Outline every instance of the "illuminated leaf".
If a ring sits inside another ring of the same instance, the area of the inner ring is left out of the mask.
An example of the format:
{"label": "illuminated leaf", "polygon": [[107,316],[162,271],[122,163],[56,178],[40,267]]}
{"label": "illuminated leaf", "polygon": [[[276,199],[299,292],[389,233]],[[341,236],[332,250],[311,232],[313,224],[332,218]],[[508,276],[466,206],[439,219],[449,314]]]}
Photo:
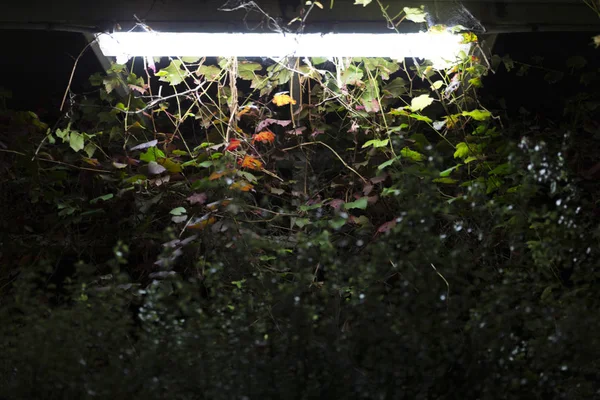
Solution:
{"label": "illuminated leaf", "polygon": [[254,187],[253,185],[248,182],[244,181],[238,181],[233,183],[233,184],[229,186],[229,189],[242,191],[246,192],[251,191]]}
{"label": "illuminated leaf", "polygon": [[421,121],[429,123],[430,123],[434,122],[428,117],[418,114],[413,113],[408,115],[411,118]]}
{"label": "illuminated leaf", "polygon": [[363,210],[367,209],[368,201],[367,197],[363,197],[353,202],[349,202],[344,204],[344,209],[348,210],[353,209],[359,209]]}
{"label": "illuminated leaf", "polygon": [[258,182],[258,178],[252,174],[248,172],[244,171],[237,171],[237,175],[240,176],[241,176],[247,180],[252,183],[256,183]]}
{"label": "illuminated leaf", "polygon": [[417,23],[422,23],[426,22],[426,13],[423,6],[419,8],[404,7],[403,9],[405,13],[405,18],[410,21]]}
{"label": "illuminated leaf", "polygon": [[436,183],[447,184],[453,184],[457,183],[457,180],[447,177],[440,177],[442,178],[437,178],[432,181]]}
{"label": "illuminated leaf", "polygon": [[290,104],[296,105],[296,100],[292,99],[288,94],[284,93],[279,93],[273,96],[273,103],[274,103],[278,106],[282,106]]}
{"label": "illuminated leaf", "polygon": [[592,37],[593,41],[593,43],[597,49],[598,48],[600,47],[600,35],[599,35]]}
{"label": "illuminated leaf", "polygon": [[263,68],[259,63],[244,61],[238,62],[238,75],[241,79],[246,80],[253,80],[256,75],[255,71],[259,71]]}
{"label": "illuminated leaf", "polygon": [[446,177],[450,175],[453,171],[459,168],[462,164],[458,164],[456,165],[441,172],[440,171],[440,176],[442,177]]}
{"label": "illuminated leaf", "polygon": [[213,66],[202,65],[195,71],[196,75],[201,76],[205,76],[207,80],[212,81],[217,80],[219,77],[222,71],[219,67]]}
{"label": "illuminated leaf", "polygon": [[422,161],[425,157],[422,154],[407,147],[404,147],[400,152],[401,156],[409,159],[416,162]]}
{"label": "illuminated leaf", "polygon": [[90,142],[84,147],[84,151],[88,156],[90,158],[92,157],[96,150],[96,145]]}
{"label": "illuminated leaf", "polygon": [[181,172],[183,168],[181,164],[176,162],[169,158],[159,158],[158,163],[164,167],[168,172],[173,173],[177,173]]}
{"label": "illuminated leaf", "polygon": [[218,172],[214,172],[210,175],[208,179],[211,181],[218,179],[227,174],[226,171],[222,171]]}
{"label": "illuminated leaf", "polygon": [[200,60],[200,57],[181,57],[181,60],[185,63],[187,64],[196,63]]}
{"label": "illuminated leaf", "polygon": [[152,147],[156,146],[158,142],[157,140],[153,140],[148,142],[142,143],[130,148],[130,151],[141,150]]}
{"label": "illuminated leaf", "polygon": [[236,149],[240,146],[241,142],[239,139],[231,139],[228,145],[225,150],[228,151],[232,151]]}
{"label": "illuminated leaf", "polygon": [[254,135],[253,136],[252,142],[253,144],[257,141],[264,143],[270,143],[274,142],[275,138],[275,135],[270,131],[266,130]]}
{"label": "illuminated leaf", "polygon": [[155,161],[151,161],[148,165],[148,173],[151,175],[157,175],[162,173],[167,170],[166,169],[166,168],[159,164]]}
{"label": "illuminated leaf", "polygon": [[469,155],[470,150],[468,146],[465,142],[461,142],[456,145],[456,149],[454,154],[454,158],[464,158]]}
{"label": "illuminated leaf", "polygon": [[176,216],[180,216],[187,213],[186,209],[183,207],[176,207],[170,211],[170,214]]}
{"label": "illuminated leaf", "polygon": [[286,192],[282,189],[271,187],[270,192],[273,194],[277,195],[281,195],[285,193]]}
{"label": "illuminated leaf", "polygon": [[363,71],[356,66],[352,64],[342,72],[341,76],[341,80],[342,84],[347,85],[356,85],[362,83],[361,79],[363,78]]}
{"label": "illuminated leaf", "polygon": [[413,112],[422,110],[428,106],[432,103],[434,99],[429,96],[430,95],[424,94],[419,96],[412,99],[410,108]]}
{"label": "illuminated leaf", "polygon": [[438,90],[442,87],[444,82],[441,80],[439,80],[432,83],[431,88],[433,90]]}
{"label": "illuminated leaf", "polygon": [[82,160],[88,164],[93,166],[97,167],[101,165],[99,161],[96,159],[89,158],[83,157]]}
{"label": "illuminated leaf", "polygon": [[477,35],[471,32],[464,32],[466,33],[462,33],[462,42],[463,44],[474,43],[478,41],[478,39]]}
{"label": "illuminated leaf", "polygon": [[362,148],[366,148],[371,146],[375,148],[384,147],[388,145],[389,141],[389,139],[380,140],[376,139],[372,139],[374,140],[370,140],[363,144]]}
{"label": "illuminated leaf", "polygon": [[141,161],[152,162],[150,161],[155,161],[159,158],[164,158],[165,156],[164,152],[163,152],[159,149],[158,149],[154,147],[148,149],[145,153],[142,153],[139,157]]}
{"label": "illuminated leaf", "polygon": [[263,165],[261,161],[260,161],[254,157],[246,155],[244,158],[241,162],[241,167],[246,168],[257,170],[262,169]]}
{"label": "illuminated leaf", "polygon": [[210,218],[208,215],[201,218],[188,226],[187,229],[198,230],[202,230],[206,228],[206,227],[215,223],[216,222],[216,218],[211,216]]}
{"label": "illuminated leaf", "polygon": [[365,7],[373,1],[371,0],[355,0],[354,6],[355,5],[363,5],[363,7]]}
{"label": "illuminated leaf", "polygon": [[406,93],[407,91],[406,87],[407,85],[406,81],[402,78],[398,77],[389,82],[386,86],[383,87],[383,92],[388,93],[393,97],[398,97]]}
{"label": "illuminated leaf", "polygon": [[471,111],[463,111],[461,115],[466,116],[473,118],[475,120],[480,121],[484,121],[490,118],[492,114],[488,111],[484,110],[475,110]]}
{"label": "illuminated leaf", "polygon": [[159,77],[161,82],[168,82],[171,86],[175,86],[183,82],[184,80],[189,74],[187,70],[181,68],[182,62],[181,60],[173,60],[168,67],[162,69],[154,74]]}
{"label": "illuminated leaf", "polygon": [[77,152],[83,149],[84,147],[84,136],[81,134],[75,131],[71,131],[70,133],[69,140],[69,144],[72,149]]}

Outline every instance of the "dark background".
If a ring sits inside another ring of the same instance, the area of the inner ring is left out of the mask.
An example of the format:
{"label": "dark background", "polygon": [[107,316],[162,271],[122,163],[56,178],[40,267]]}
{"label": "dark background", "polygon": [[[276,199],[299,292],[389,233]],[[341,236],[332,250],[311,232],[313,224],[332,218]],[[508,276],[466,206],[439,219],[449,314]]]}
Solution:
{"label": "dark background", "polygon": [[[59,115],[59,109],[75,60],[87,44],[82,34],[69,32],[13,30],[0,30],[0,86],[12,92],[12,99],[7,100],[8,108],[33,111],[39,114],[40,118],[52,120]],[[508,72],[502,66],[495,74],[491,74],[485,79],[482,95],[487,100],[490,107],[500,107],[498,100],[502,99],[509,112],[517,112],[522,106],[529,111],[550,114],[562,111],[564,98],[577,92],[580,88],[567,80],[550,86],[543,78],[547,71],[532,68],[526,76],[515,78],[515,71]],[[566,70],[565,62],[569,57],[579,55],[600,67],[600,51],[591,44],[593,36],[600,32],[540,32],[500,34],[492,52],[501,56],[508,54],[517,62],[532,63],[532,59],[541,59],[545,68]],[[76,94],[87,90],[88,76],[103,70],[93,51],[89,48],[80,59],[72,81],[72,89]]]}

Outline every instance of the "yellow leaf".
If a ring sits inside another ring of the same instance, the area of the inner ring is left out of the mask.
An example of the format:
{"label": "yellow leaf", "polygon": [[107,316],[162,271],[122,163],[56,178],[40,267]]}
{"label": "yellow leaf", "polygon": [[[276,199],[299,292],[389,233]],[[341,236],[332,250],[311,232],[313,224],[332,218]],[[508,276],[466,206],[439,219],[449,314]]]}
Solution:
{"label": "yellow leaf", "polygon": [[172,160],[168,158],[161,158],[157,160],[159,164],[163,166],[165,169],[171,173],[178,173],[182,171],[182,167],[181,164],[177,163]]}
{"label": "yellow leaf", "polygon": [[292,99],[288,94],[282,93],[280,93],[273,96],[273,103],[274,103],[278,106],[282,106],[290,104],[294,105],[296,104],[296,100]]}

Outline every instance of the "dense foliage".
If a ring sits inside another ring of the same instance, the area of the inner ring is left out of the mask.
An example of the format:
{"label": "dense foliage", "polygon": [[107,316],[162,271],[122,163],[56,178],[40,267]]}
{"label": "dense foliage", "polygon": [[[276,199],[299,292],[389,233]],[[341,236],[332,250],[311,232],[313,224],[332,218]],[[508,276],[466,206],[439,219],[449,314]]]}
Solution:
{"label": "dense foliage", "polygon": [[[583,86],[559,119],[538,121],[524,111],[521,117],[505,121],[479,103],[478,90],[490,69],[515,67],[509,57],[485,59],[473,34],[462,34],[474,51],[442,67],[417,60],[362,59],[340,60],[137,59],[89,79],[96,92],[73,97],[69,112],[51,128],[30,112],[3,111],[0,118],[1,209],[0,230],[0,396],[11,398],[327,399],[563,399],[588,399],[600,396],[600,322],[595,311],[600,306],[595,168],[579,145],[592,146],[599,135],[597,85],[579,77],[596,73],[594,64],[567,62],[563,78]],[[419,9],[407,9],[405,15],[418,20]]]}

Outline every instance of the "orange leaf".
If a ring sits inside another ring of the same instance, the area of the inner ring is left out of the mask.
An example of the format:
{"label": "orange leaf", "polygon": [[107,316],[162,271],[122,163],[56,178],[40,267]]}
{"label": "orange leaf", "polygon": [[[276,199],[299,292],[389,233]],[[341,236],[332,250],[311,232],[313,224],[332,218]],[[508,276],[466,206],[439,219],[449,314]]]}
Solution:
{"label": "orange leaf", "polygon": [[251,191],[254,187],[253,185],[245,181],[238,181],[229,186],[229,189],[235,190],[239,190],[245,192]]}
{"label": "orange leaf", "polygon": [[283,106],[288,104],[292,104],[294,105],[296,104],[296,100],[292,99],[289,95],[284,93],[282,93],[274,95],[273,99],[273,103],[274,103],[278,106]]}
{"label": "orange leaf", "polygon": [[214,172],[210,175],[208,179],[211,181],[214,180],[218,179],[225,175],[227,173],[224,171],[220,171],[222,172]]}
{"label": "orange leaf", "polygon": [[226,148],[226,151],[230,151],[234,150],[241,145],[241,141],[237,139],[231,139],[230,143],[229,144]]}
{"label": "orange leaf", "polygon": [[270,131],[266,130],[254,135],[253,134],[252,144],[254,144],[256,140],[257,141],[264,143],[270,143],[274,142],[275,138],[275,135]]}
{"label": "orange leaf", "polygon": [[261,161],[260,161],[254,157],[246,155],[242,161],[241,160],[241,165],[243,168],[247,168],[251,169],[256,170],[262,169],[263,165]]}

